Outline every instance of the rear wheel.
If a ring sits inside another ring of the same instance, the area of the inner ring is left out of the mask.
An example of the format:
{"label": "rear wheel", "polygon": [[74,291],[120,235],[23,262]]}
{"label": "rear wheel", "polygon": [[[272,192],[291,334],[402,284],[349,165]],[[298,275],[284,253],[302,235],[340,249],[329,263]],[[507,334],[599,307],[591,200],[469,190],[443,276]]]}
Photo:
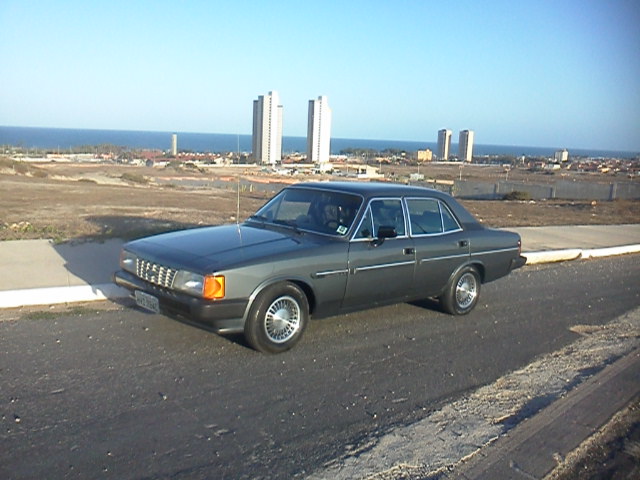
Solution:
{"label": "rear wheel", "polygon": [[280,353],[292,348],[300,339],[308,322],[309,316],[309,308],[307,299],[303,291],[293,283],[287,282],[268,287],[260,293],[253,303],[245,325],[244,334],[247,341],[254,349],[266,353]]}
{"label": "rear wheel", "polygon": [[481,282],[479,274],[475,268],[469,266],[460,270],[452,279],[443,295],[439,297],[442,308],[448,313],[455,315],[463,315],[469,313],[475,306],[478,300],[480,294]]}

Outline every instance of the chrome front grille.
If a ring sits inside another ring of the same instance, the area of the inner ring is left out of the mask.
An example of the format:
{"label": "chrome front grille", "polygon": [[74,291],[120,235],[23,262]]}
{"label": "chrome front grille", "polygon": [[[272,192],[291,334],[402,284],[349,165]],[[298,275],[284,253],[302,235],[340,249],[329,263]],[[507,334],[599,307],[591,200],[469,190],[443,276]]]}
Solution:
{"label": "chrome front grille", "polygon": [[139,258],[138,257],[136,264],[136,272],[137,276],[153,284],[166,288],[171,288],[175,276],[177,272],[177,270],[158,264]]}

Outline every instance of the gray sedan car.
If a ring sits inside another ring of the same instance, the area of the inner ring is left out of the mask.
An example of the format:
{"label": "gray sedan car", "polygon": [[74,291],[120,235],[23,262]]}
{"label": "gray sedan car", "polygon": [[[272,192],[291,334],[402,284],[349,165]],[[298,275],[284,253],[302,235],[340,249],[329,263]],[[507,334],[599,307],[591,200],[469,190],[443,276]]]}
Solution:
{"label": "gray sedan car", "polygon": [[461,316],[472,310],[478,301],[481,284],[500,278],[524,264],[518,234],[484,227],[453,198],[436,190],[388,183],[329,182],[325,183],[301,183],[285,188],[242,224],[198,228],[147,237],[124,244],[119,270],[114,276],[115,283],[131,290],[138,306],[154,312],[166,311],[207,324],[219,333],[243,333],[251,346],[262,352],[275,353],[291,349],[300,339],[311,316],[318,318],[394,303],[437,297],[444,311]]}

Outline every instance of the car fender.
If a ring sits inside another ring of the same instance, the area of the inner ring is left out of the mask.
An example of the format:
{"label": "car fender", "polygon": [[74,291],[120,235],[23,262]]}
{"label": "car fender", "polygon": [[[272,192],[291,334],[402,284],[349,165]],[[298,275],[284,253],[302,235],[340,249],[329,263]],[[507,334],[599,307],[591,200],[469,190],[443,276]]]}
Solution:
{"label": "car fender", "polygon": [[453,271],[448,280],[446,285],[442,288],[446,288],[452,281],[459,272],[463,269],[467,267],[472,267],[476,269],[480,275],[480,279],[481,283],[484,283],[485,277],[485,265],[481,260],[477,259],[471,259],[466,261],[460,265]]}
{"label": "car fender", "polygon": [[278,277],[270,278],[260,283],[253,291],[250,296],[242,319],[246,322],[246,321],[254,303],[259,294],[267,288],[275,284],[287,282],[293,283],[302,289],[308,301],[310,313],[313,311],[315,304],[315,296],[313,288],[305,278],[298,276],[280,276]]}

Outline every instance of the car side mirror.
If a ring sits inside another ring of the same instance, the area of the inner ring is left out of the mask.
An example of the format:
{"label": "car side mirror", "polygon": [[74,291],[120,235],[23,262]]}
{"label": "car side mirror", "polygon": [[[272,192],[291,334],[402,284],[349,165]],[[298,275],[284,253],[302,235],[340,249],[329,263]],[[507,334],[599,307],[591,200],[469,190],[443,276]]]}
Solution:
{"label": "car side mirror", "polygon": [[397,232],[395,228],[391,226],[379,226],[377,234],[377,238],[373,239],[372,244],[375,247],[382,245],[387,238],[393,238],[397,237]]}

